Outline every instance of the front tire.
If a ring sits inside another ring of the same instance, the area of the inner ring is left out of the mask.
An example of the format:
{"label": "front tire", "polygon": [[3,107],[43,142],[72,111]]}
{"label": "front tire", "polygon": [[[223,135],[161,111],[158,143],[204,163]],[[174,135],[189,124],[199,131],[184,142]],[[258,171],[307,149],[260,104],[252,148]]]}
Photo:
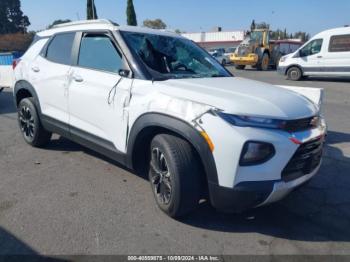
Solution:
{"label": "front tire", "polygon": [[259,69],[257,70],[263,71],[267,71],[269,68],[269,64],[270,58],[268,54],[266,53],[264,53],[262,58],[257,67]]}
{"label": "front tire", "polygon": [[39,116],[36,108],[34,102],[33,98],[26,98],[21,100],[18,107],[18,121],[21,132],[25,141],[30,145],[34,147],[42,147],[46,145],[50,141],[52,134],[44,129],[41,124]]}
{"label": "front tire", "polygon": [[162,134],[154,137],[151,143],[150,152],[150,161],[149,178],[156,202],[161,210],[171,217],[176,218],[186,215],[198,206],[200,198],[200,172],[199,163],[194,150],[188,142],[176,136],[166,134]]}
{"label": "front tire", "polygon": [[287,74],[287,78],[288,80],[297,81],[301,80],[302,76],[303,78],[302,71],[301,72],[300,68],[296,67],[290,67],[292,68],[288,69]]}
{"label": "front tire", "polygon": [[222,62],[222,66],[226,66],[227,63],[225,59],[223,59]]}

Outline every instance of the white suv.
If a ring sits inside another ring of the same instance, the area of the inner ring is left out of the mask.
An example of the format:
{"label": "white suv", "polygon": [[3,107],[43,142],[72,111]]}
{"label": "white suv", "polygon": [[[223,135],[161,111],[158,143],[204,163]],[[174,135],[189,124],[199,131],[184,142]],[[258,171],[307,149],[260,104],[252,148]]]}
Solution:
{"label": "white suv", "polygon": [[174,33],[135,27],[122,27],[103,20],[66,24],[38,33],[33,44],[15,68],[14,98],[18,111],[19,125],[26,142],[38,148],[49,142],[52,133],[59,134],[120,162],[128,168],[147,173],[156,201],[161,209],[172,217],[182,216],[197,206],[200,200],[207,199],[216,209],[239,212],[280,200],[294,189],[311,179],[319,171],[326,129],[320,113],[321,90],[317,89],[295,89],[305,95],[283,88],[240,78],[234,77],[209,54],[192,42]]}

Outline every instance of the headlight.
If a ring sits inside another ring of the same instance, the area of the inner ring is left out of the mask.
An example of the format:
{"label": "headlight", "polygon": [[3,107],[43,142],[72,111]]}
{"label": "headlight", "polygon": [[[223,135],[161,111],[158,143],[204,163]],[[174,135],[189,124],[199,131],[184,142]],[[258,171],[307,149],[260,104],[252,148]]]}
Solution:
{"label": "headlight", "polygon": [[287,122],[283,120],[280,120],[265,118],[246,116],[240,116],[228,114],[220,112],[217,114],[223,119],[229,123],[236,126],[245,127],[255,127],[262,128],[279,129],[283,129],[286,125]]}
{"label": "headlight", "polygon": [[244,145],[240,160],[240,165],[243,166],[248,166],[261,164],[266,162],[272,158],[275,154],[275,149],[273,145],[268,143],[260,142],[248,142]]}
{"label": "headlight", "polygon": [[280,62],[282,62],[282,63],[286,61],[287,60],[287,56],[284,56],[280,58]]}

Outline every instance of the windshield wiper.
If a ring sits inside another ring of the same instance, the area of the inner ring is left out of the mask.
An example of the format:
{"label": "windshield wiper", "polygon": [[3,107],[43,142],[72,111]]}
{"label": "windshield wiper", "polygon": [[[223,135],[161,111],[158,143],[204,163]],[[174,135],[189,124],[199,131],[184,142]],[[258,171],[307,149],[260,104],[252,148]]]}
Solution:
{"label": "windshield wiper", "polygon": [[227,77],[224,75],[216,74],[212,74],[214,75],[209,76],[214,78],[221,77]]}

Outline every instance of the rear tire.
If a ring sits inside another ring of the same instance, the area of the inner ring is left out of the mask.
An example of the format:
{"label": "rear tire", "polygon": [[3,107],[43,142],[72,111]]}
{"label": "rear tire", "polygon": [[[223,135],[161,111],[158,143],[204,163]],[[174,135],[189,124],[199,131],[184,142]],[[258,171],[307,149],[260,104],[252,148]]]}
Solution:
{"label": "rear tire", "polygon": [[30,145],[34,147],[42,147],[46,145],[50,141],[52,134],[44,129],[42,125],[36,108],[34,102],[34,98],[26,98],[21,100],[18,107],[18,121],[21,132],[25,141]]}
{"label": "rear tire", "polygon": [[171,217],[176,218],[186,215],[198,206],[200,198],[200,165],[193,147],[187,141],[175,136],[166,134],[162,134],[154,137],[151,143],[150,154],[150,161],[149,178],[156,202],[161,210]]}
{"label": "rear tire", "polygon": [[288,68],[287,75],[287,79],[293,81],[297,81],[301,80],[302,76],[303,78],[302,71],[301,72],[300,68],[294,66],[289,69]]}
{"label": "rear tire", "polygon": [[238,70],[244,70],[245,69],[245,65],[235,65],[235,68]]}

